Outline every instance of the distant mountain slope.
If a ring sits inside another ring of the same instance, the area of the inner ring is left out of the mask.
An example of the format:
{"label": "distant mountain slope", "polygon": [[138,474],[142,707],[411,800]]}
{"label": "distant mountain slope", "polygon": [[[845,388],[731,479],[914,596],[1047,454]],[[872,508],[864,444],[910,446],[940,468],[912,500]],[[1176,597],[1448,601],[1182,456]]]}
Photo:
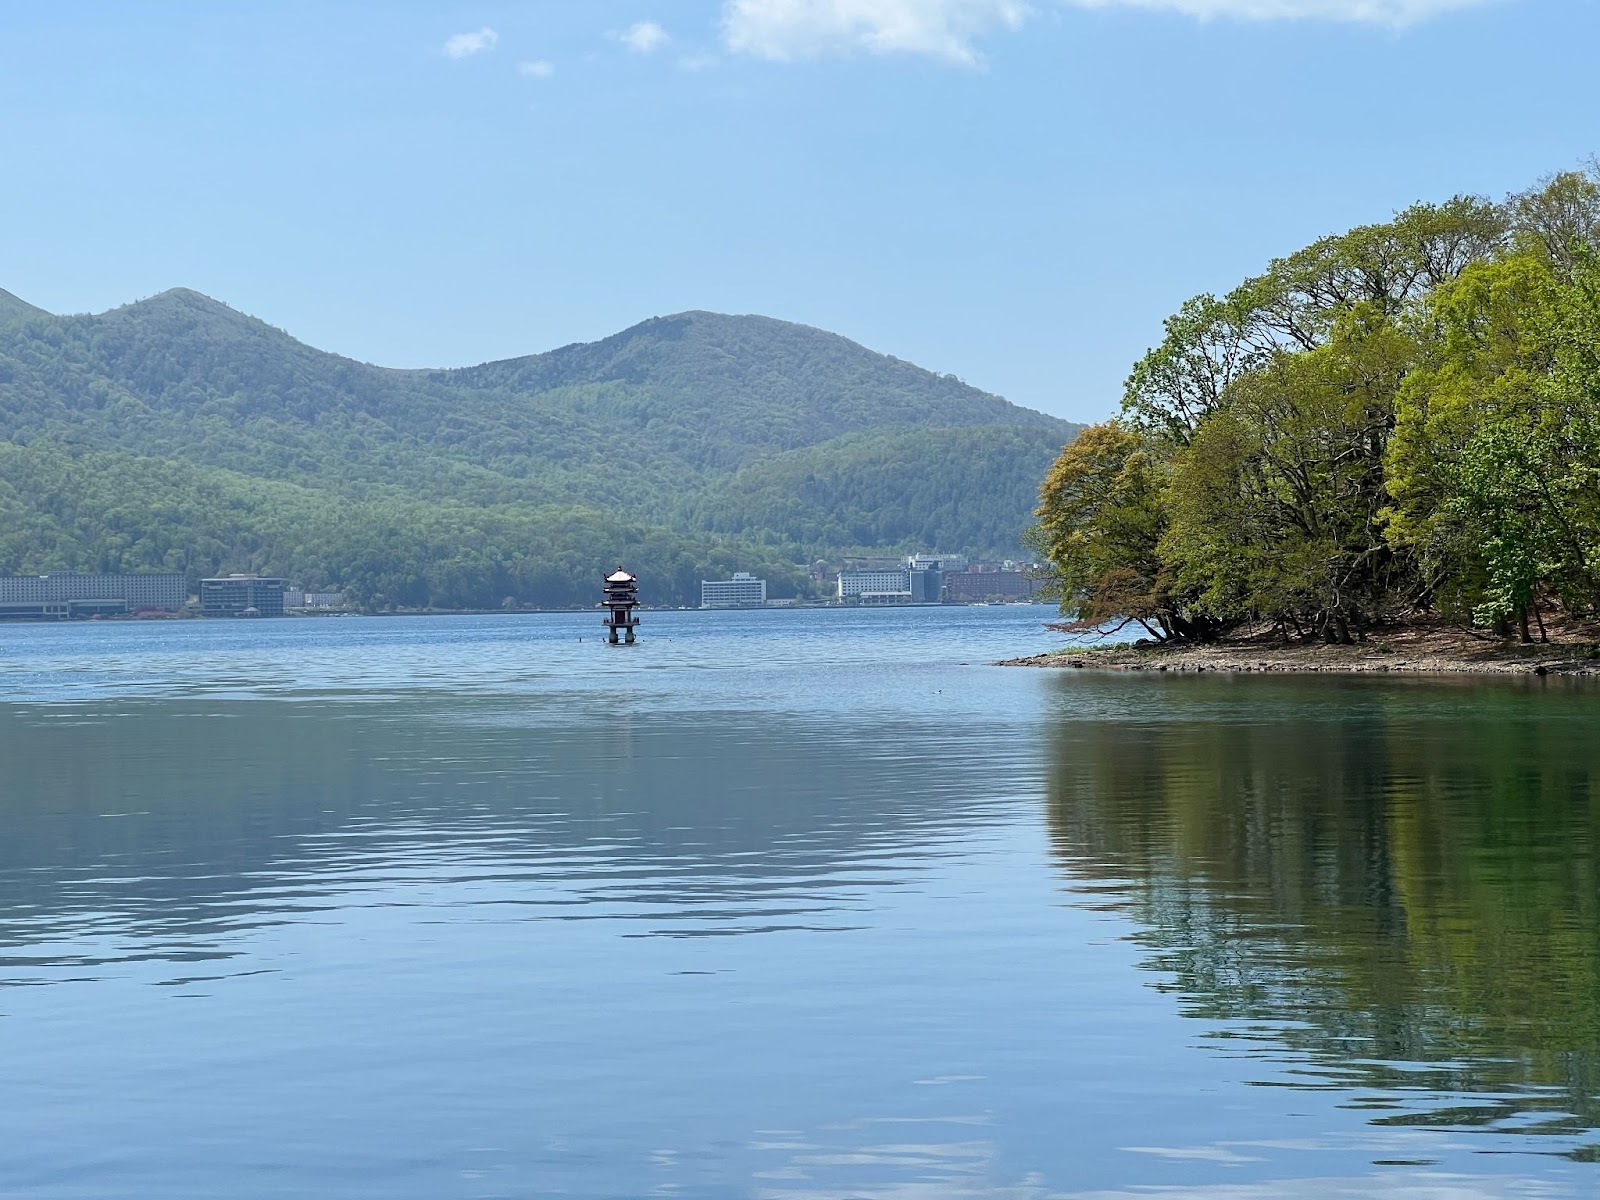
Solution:
{"label": "distant mountain slope", "polygon": [[812,557],[840,547],[961,548],[989,554],[1013,554],[1020,518],[1035,505],[1039,482],[1063,445],[1055,431],[1015,425],[982,425],[962,430],[954,455],[948,429],[890,428],[851,434],[756,463],[710,486],[697,503],[696,522],[709,530],[758,538],[767,530],[781,528]]}
{"label": "distant mountain slope", "polygon": [[724,450],[723,457],[752,462],[757,455],[811,445],[847,433],[894,425],[958,427],[994,423],[1053,428],[1065,423],[1016,406],[959,381],[871,351],[839,335],[766,317],[692,312],[652,319],[598,342],[568,346],[542,355],[487,364],[451,374],[473,386],[567,397],[579,408],[597,388],[619,399],[612,413],[692,429]]}
{"label": "distant mountain slope", "polygon": [[27,303],[5,289],[0,289],[0,322],[4,322],[29,317],[51,315],[44,310]]}
{"label": "distant mountain slope", "polygon": [[[139,528],[137,503],[40,514],[36,493],[13,485],[0,500],[31,534],[0,539],[0,572],[86,565],[166,565],[178,554],[192,572],[262,566],[343,582],[362,537],[425,578],[438,551],[417,549],[383,522],[448,510],[452,538],[504,541],[536,509],[549,527],[556,512],[588,514],[571,526],[592,540],[608,521],[644,530],[635,543],[673,546],[672,577],[686,579],[746,545],[750,560],[776,564],[841,548],[939,548],[987,554],[1014,550],[1044,464],[1077,428],[822,331],[765,318],[689,313],[649,320],[603,341],[460,370],[391,370],[328,354],[199,293],[177,289],[103,314],[55,317],[0,292],[0,441],[52,463],[50,479],[109,469],[143,480],[164,461],[193,484],[149,519],[167,534]],[[181,532],[208,487],[220,498],[254,491],[250,480],[291,489],[368,530],[328,542],[325,560],[307,564],[293,525],[269,520],[274,504],[246,502],[254,523],[200,545]],[[503,575],[439,592],[458,597],[481,585],[502,598],[537,600],[561,589]],[[550,561],[585,562],[585,548],[549,545]],[[486,545],[503,564],[519,557],[510,546]],[[69,481],[55,491],[57,507],[72,505]],[[106,495],[85,477],[83,495]]]}

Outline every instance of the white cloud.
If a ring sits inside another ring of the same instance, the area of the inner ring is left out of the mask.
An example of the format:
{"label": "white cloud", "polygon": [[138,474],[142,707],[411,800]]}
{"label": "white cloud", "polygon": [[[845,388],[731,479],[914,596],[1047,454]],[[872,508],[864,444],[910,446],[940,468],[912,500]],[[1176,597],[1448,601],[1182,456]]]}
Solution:
{"label": "white cloud", "polygon": [[499,39],[499,34],[493,29],[486,26],[474,32],[457,33],[446,40],[443,49],[444,54],[451,59],[460,59],[492,50]]}
{"label": "white cloud", "polygon": [[[723,41],[730,52],[781,62],[854,53],[923,55],[966,67],[982,64],[977,39],[995,30],[1017,31],[1047,0],[833,0],[724,0],[722,22]],[[1200,19],[1280,20],[1313,19],[1403,27],[1451,11],[1476,6],[1489,0],[1057,0],[1064,5],[1088,9],[1131,8],[1168,11]]]}
{"label": "white cloud", "polygon": [[1447,12],[1480,5],[1488,0],[1064,0],[1078,7],[1089,8],[1129,7],[1171,11],[1202,19],[1231,18],[1246,20],[1283,20],[1314,19],[1404,27]]}
{"label": "white cloud", "polygon": [[541,59],[532,61],[523,61],[518,63],[517,70],[521,76],[536,78],[550,78],[555,72],[554,64],[548,60]]}
{"label": "white cloud", "polygon": [[640,54],[650,54],[668,44],[672,39],[661,25],[653,21],[639,21],[621,32],[611,33],[611,37],[620,42],[630,51]]}
{"label": "white cloud", "polygon": [[781,62],[863,51],[879,55],[899,53],[920,54],[971,67],[982,61],[973,40],[990,29],[1018,29],[1032,9],[1022,0],[725,0],[723,20],[724,41],[730,51]]}

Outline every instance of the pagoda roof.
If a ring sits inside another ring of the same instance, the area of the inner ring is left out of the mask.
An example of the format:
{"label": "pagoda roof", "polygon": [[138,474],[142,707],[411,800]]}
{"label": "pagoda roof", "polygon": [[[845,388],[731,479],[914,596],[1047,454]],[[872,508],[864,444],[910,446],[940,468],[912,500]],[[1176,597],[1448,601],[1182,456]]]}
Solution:
{"label": "pagoda roof", "polygon": [[636,577],[619,567],[616,572],[606,577],[605,583],[613,583],[632,582],[636,581]]}

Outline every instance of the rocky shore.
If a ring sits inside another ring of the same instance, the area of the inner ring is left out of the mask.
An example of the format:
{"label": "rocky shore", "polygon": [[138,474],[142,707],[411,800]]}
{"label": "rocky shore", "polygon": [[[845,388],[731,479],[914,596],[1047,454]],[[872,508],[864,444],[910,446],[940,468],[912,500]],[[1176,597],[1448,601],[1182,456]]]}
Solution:
{"label": "rocky shore", "polygon": [[1079,644],[1044,654],[1008,660],[998,665],[1079,669],[1175,672],[1391,673],[1585,675],[1600,676],[1600,647],[1593,631],[1562,629],[1547,643],[1524,644],[1441,623],[1399,626],[1370,633],[1367,639],[1350,645],[1289,641],[1275,635],[1242,636],[1204,645],[1177,647],[1151,643],[1100,646]]}

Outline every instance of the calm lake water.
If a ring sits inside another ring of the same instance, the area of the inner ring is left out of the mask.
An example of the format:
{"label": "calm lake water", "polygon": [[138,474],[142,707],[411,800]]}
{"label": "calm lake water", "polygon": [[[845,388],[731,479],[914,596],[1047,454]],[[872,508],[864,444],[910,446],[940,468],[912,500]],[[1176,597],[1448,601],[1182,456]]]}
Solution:
{"label": "calm lake water", "polygon": [[602,647],[597,615],[0,627],[0,1195],[7,1197],[753,1197],[788,1200],[1173,1196],[1225,1200],[1468,1200],[1594,1195],[1600,1185],[1600,691],[1560,681],[1116,676],[994,668],[987,662],[1056,645],[1041,608],[648,614],[635,649]]}

